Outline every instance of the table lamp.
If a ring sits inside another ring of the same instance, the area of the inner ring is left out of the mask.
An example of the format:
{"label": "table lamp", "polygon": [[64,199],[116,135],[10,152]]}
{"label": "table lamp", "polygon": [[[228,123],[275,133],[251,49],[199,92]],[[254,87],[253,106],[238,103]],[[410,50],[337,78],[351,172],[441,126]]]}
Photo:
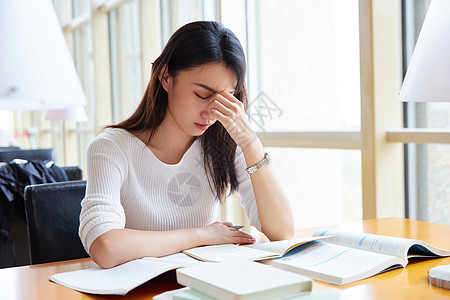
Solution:
{"label": "table lamp", "polygon": [[50,0],[15,0],[13,1],[0,1],[0,109],[17,110],[32,110],[63,109],[77,106],[82,107],[87,103],[76,70],[54,10]]}
{"label": "table lamp", "polygon": [[[415,102],[450,102],[450,0],[432,0],[430,4],[410,62],[408,68],[400,93],[399,99],[402,101]],[[450,265],[444,265],[430,269],[428,273],[428,279],[430,283],[444,288],[450,289]]]}
{"label": "table lamp", "polygon": [[[68,108],[64,109],[47,110],[44,115],[44,119],[47,120],[62,121],[62,127],[63,133],[66,133],[66,125],[65,121],[69,121],[84,122],[88,121],[87,115],[84,107],[80,106],[77,106]],[[64,166],[67,162],[66,146],[67,146],[66,138],[66,134],[62,134],[62,138],[64,153]]]}
{"label": "table lamp", "polygon": [[87,115],[85,109],[81,106],[76,106],[72,107],[63,109],[59,109],[47,110],[44,115],[44,119],[47,120],[58,120],[69,121],[84,122],[88,121]]}

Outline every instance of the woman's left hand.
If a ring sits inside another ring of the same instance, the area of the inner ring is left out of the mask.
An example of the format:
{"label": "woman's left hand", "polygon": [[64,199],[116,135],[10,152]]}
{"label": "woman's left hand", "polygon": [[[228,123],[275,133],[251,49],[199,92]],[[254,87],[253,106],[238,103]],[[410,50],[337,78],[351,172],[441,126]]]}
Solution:
{"label": "woman's left hand", "polygon": [[[229,93],[223,92],[218,92],[211,97],[213,100],[208,108],[209,113],[209,118],[217,119],[225,128],[236,143],[239,146],[243,149],[251,144],[257,137],[257,136],[250,126],[249,121],[242,102]],[[202,117],[208,117],[205,115]]]}

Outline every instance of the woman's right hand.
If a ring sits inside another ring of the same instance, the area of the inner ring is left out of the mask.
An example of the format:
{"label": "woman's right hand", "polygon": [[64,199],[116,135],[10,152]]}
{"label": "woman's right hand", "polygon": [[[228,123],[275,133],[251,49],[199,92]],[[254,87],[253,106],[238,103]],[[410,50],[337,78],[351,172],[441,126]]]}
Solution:
{"label": "woman's right hand", "polygon": [[202,245],[207,245],[230,244],[252,244],[256,241],[252,236],[246,233],[236,229],[232,228],[233,224],[230,222],[216,222],[209,225],[199,229],[200,236],[200,240]]}

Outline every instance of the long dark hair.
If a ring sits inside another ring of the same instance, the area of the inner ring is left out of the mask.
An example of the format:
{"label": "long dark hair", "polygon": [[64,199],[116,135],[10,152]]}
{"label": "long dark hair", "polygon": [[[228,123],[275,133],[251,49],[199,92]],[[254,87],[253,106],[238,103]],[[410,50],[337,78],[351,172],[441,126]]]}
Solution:
{"label": "long dark hair", "polygon": [[[111,128],[121,128],[132,132],[141,133],[147,130],[152,129],[147,144],[151,141],[156,129],[164,119],[168,105],[168,96],[159,79],[159,75],[166,71],[175,78],[179,71],[186,70],[210,63],[223,63],[234,72],[238,80],[234,96],[242,102],[247,110],[247,98],[245,84],[246,63],[243,49],[239,41],[233,32],[217,22],[199,21],[187,24],[177,30],[171,37],[160,55],[153,63],[151,77],[143,97],[136,111],[127,119],[115,125],[107,126]],[[220,122],[216,122],[199,137],[203,150],[203,158],[205,170],[212,181],[213,186],[209,183],[212,190],[216,195],[217,199],[222,200],[228,185],[231,192],[236,190],[238,185],[234,163],[237,145]]]}

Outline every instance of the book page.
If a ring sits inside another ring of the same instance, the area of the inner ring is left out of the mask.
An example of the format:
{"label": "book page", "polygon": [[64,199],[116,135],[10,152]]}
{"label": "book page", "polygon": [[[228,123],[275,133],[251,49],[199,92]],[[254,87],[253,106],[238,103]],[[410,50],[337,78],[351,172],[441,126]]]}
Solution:
{"label": "book page", "polygon": [[165,263],[169,263],[178,265],[181,267],[187,267],[201,265],[205,264],[205,262],[199,260],[189,256],[183,253],[177,253],[169,255],[155,258],[156,257],[145,257],[141,259],[152,261],[156,261]]}
{"label": "book page", "polygon": [[55,274],[50,277],[50,280],[69,288],[83,292],[95,294],[112,294],[125,295],[128,291],[165,272],[179,267],[174,264],[164,263],[142,259],[137,259],[109,269],[104,269],[97,267],[69,272]]}
{"label": "book page", "polygon": [[182,251],[186,254],[204,261],[215,262],[223,262],[237,260],[254,260],[278,257],[279,255],[275,253],[267,251],[231,244],[221,244],[223,245],[218,245],[198,247],[189,249]]}
{"label": "book page", "polygon": [[378,253],[365,251],[321,242],[315,242],[302,245],[289,252],[285,257],[263,262],[265,263],[320,280],[339,285],[369,277],[379,273],[386,269],[396,265],[399,267],[405,265],[403,261],[399,258]]}
{"label": "book page", "polygon": [[327,238],[322,236],[315,236],[317,237],[312,237],[296,239],[276,241],[272,242],[267,242],[257,243],[250,245],[244,245],[244,247],[272,252],[282,256],[292,249],[302,244],[316,240]]}
{"label": "book page", "polygon": [[400,257],[406,261],[409,248],[416,242],[416,240],[387,236],[347,231],[332,230],[328,229],[326,230],[322,230],[314,232],[314,236],[330,236],[322,241],[329,243],[375,252]]}

